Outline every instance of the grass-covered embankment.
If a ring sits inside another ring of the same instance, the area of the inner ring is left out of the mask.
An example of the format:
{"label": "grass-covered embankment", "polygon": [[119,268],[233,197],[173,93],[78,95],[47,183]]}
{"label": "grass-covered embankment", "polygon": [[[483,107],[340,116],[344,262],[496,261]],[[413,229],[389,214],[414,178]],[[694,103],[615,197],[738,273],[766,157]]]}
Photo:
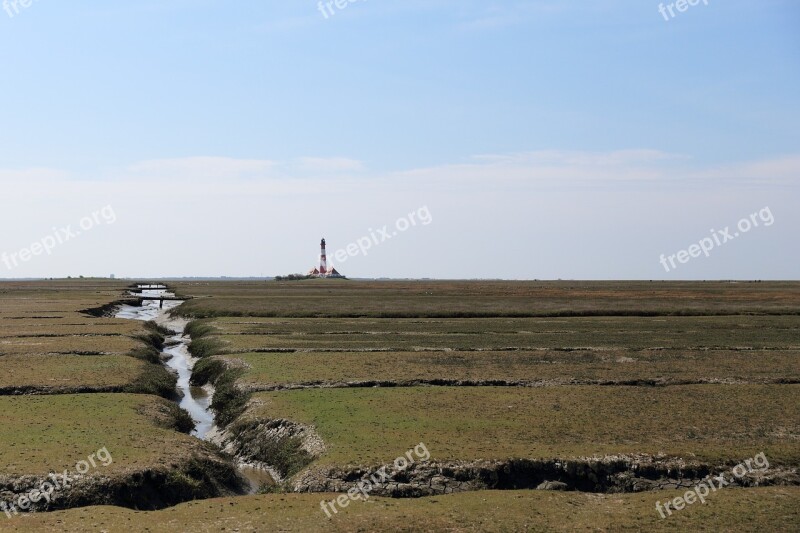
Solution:
{"label": "grass-covered embankment", "polygon": [[249,393],[237,385],[237,381],[243,372],[239,365],[229,364],[212,356],[220,351],[219,343],[212,334],[216,330],[206,321],[190,321],[184,331],[193,338],[188,347],[189,352],[195,357],[199,359],[194,365],[191,381],[192,386],[213,385],[215,390],[211,406],[215,414],[216,423],[221,427],[225,427],[242,414],[250,397]]}
{"label": "grass-covered embankment", "polygon": [[138,532],[169,531],[215,532],[222,531],[299,531],[316,532],[375,531],[447,531],[470,532],[545,531],[648,531],[661,532],[711,530],[752,532],[773,531],[793,531],[800,520],[800,487],[769,487],[754,489],[725,489],[708,498],[706,504],[696,503],[663,520],[655,510],[655,499],[663,501],[683,495],[684,491],[614,495],[533,491],[484,491],[410,500],[372,498],[367,503],[356,501],[329,518],[321,511],[320,500],[333,500],[338,494],[273,494],[187,503],[165,510],[145,513],[110,507],[94,507],[18,518],[3,525],[10,531],[20,532],[53,530],[76,533],[85,531],[88,525],[97,530]]}
{"label": "grass-covered embankment", "polygon": [[75,395],[0,397],[0,409],[4,414],[4,422],[0,427],[0,451],[5,463],[0,475],[0,499],[10,500],[15,494],[34,486],[50,472],[74,471],[76,463],[102,447],[107,449],[113,459],[110,464],[91,469],[83,479],[53,502],[55,508],[95,504],[121,505],[140,508],[158,508],[188,500],[234,493],[239,487],[233,465],[212,446],[184,434],[193,424],[173,402],[147,395],[113,394],[79,394]]}

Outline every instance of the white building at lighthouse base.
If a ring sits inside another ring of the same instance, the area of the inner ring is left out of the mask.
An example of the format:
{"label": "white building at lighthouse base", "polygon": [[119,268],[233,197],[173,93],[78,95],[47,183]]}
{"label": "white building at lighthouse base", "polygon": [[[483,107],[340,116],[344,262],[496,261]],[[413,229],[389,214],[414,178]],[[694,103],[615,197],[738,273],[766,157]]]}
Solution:
{"label": "white building at lighthouse base", "polygon": [[330,270],[322,274],[319,269],[315,267],[307,274],[312,277],[325,278],[337,278],[342,279],[346,277],[342,275],[333,267]]}

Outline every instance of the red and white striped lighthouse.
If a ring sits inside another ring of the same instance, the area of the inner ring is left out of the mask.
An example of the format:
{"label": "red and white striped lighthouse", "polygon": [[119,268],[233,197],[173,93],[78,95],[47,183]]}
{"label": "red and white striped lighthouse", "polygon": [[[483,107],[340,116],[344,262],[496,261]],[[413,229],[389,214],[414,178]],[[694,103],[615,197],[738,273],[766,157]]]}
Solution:
{"label": "red and white striped lighthouse", "polygon": [[326,245],[324,237],[321,241],[320,267],[319,271],[321,276],[325,276],[327,273]]}
{"label": "red and white striped lighthouse", "polygon": [[326,242],[324,238],[321,240],[320,259],[320,263],[319,268],[315,267],[307,273],[309,277],[320,278],[334,278],[341,279],[345,278],[332,266],[328,268],[326,249]]}

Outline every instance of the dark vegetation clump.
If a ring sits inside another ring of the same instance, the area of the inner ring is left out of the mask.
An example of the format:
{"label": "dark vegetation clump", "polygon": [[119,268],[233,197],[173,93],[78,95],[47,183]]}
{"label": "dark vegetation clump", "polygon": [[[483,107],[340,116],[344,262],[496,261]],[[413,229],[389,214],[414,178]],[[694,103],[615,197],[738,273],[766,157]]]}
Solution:
{"label": "dark vegetation clump", "polygon": [[185,333],[187,334],[194,340],[201,338],[213,332],[215,328],[205,321],[197,320],[193,320],[186,325],[185,329]]}
{"label": "dark vegetation clump", "polygon": [[201,359],[218,354],[223,352],[223,343],[215,338],[202,338],[192,340],[188,347],[189,351],[193,357]]}
{"label": "dark vegetation clump", "polygon": [[[231,430],[237,442],[242,443],[249,458],[268,464],[277,470],[283,478],[290,477],[314,461],[314,457],[302,448],[302,438],[298,436],[289,436],[270,438],[265,438],[263,434],[265,423],[257,421],[250,421],[236,424]],[[270,422],[274,424],[278,422]]]}
{"label": "dark vegetation clump", "polygon": [[236,385],[237,378],[242,374],[242,370],[230,370],[225,372],[217,378],[215,385],[215,393],[213,397],[211,407],[216,412],[216,421],[221,427],[225,427],[236,419],[244,412],[246,405],[250,398],[251,394],[241,390]]}
{"label": "dark vegetation clump", "polygon": [[209,383],[215,384],[219,378],[225,372],[227,368],[224,362],[218,359],[212,358],[206,358],[200,360],[195,364],[191,378],[191,386],[202,386]]}
{"label": "dark vegetation clump", "polygon": [[164,349],[165,337],[173,334],[174,333],[170,330],[151,321],[144,323],[144,328],[148,331],[145,333],[132,336],[146,345],[155,349],[160,352]]}
{"label": "dark vegetation clump", "polygon": [[304,280],[315,279],[315,277],[310,275],[298,274],[290,274],[286,276],[276,276],[274,281],[297,281]]}
{"label": "dark vegetation clump", "polygon": [[193,457],[187,460],[182,460],[176,469],[157,468],[134,472],[129,475],[113,478],[87,491],[72,491],[62,498],[54,499],[55,504],[49,510],[70,508],[94,505],[112,505],[141,510],[154,510],[166,508],[184,502],[235,494],[242,492],[244,488],[232,463],[210,455],[206,457]]}
{"label": "dark vegetation clump", "polygon": [[160,362],[148,362],[144,367],[140,375],[134,381],[123,388],[123,392],[139,394],[151,394],[160,396],[168,399],[174,397],[177,383],[177,377],[166,368]]}
{"label": "dark vegetation clump", "polygon": [[144,323],[144,327],[151,332],[162,336],[163,337],[171,336],[177,333],[162,325],[157,324],[155,321],[149,321]]}
{"label": "dark vegetation clump", "polygon": [[164,347],[164,336],[154,332],[148,332],[150,333],[138,334],[132,337],[142,342],[146,345],[156,349],[160,352]]}
{"label": "dark vegetation clump", "polygon": [[136,348],[131,351],[128,355],[135,358],[155,364],[161,364],[161,352],[158,350],[150,346]]}
{"label": "dark vegetation clump", "polygon": [[174,402],[166,402],[159,405],[158,411],[151,417],[157,426],[166,429],[178,431],[182,433],[189,434],[195,428],[195,424],[189,413]]}
{"label": "dark vegetation clump", "polygon": [[109,318],[115,316],[120,305],[135,303],[131,301],[115,301],[98,307],[85,309],[78,311],[81,313],[98,318],[105,317]]}
{"label": "dark vegetation clump", "polygon": [[212,357],[199,360],[195,365],[190,383],[194,386],[201,386],[209,383],[215,386],[215,390],[211,406],[212,410],[216,413],[215,420],[221,427],[225,427],[241,415],[244,411],[251,394],[240,389],[236,386],[236,381],[244,371],[240,369],[229,369],[224,361]]}

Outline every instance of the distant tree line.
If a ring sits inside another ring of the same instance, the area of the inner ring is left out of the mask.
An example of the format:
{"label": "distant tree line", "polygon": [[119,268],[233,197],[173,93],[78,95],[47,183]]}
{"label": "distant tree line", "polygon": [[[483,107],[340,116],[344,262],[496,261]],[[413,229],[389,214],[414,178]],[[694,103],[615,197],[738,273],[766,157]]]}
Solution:
{"label": "distant tree line", "polygon": [[293,281],[313,279],[315,277],[307,274],[291,274],[286,276],[276,276],[275,279],[277,281]]}

